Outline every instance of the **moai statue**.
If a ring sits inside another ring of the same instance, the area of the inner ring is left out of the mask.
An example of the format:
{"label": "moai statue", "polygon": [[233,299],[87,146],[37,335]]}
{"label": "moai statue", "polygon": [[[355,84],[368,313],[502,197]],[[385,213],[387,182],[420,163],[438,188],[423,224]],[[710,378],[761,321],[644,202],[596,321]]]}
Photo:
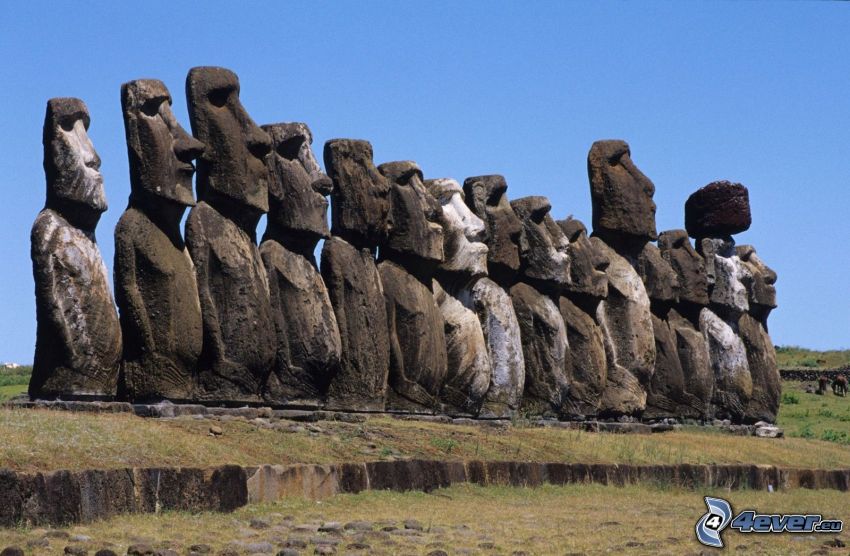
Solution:
{"label": "moai statue", "polygon": [[520,327],[526,373],[522,409],[530,414],[556,417],[561,416],[569,388],[568,375],[572,368],[565,324],[556,301],[569,279],[568,240],[549,214],[552,206],[544,196],[531,196],[511,201],[511,206],[523,225],[523,241],[527,248],[521,251],[521,273],[518,283],[511,287],[510,294]]}
{"label": "moai statue", "polygon": [[198,204],[190,211],[186,225],[186,242],[195,265],[203,319],[204,343],[199,365],[200,397],[210,401],[259,402],[274,362],[277,342],[271,310],[267,277],[256,242],[256,228],[259,218],[268,211],[268,171],[264,161],[270,150],[270,138],[251,119],[239,99],[239,81],[234,73],[223,68],[199,67],[189,71],[186,86],[190,120],[193,133],[206,147],[198,161],[197,182]]}
{"label": "moai statue", "polygon": [[328,406],[337,409],[360,410],[383,410],[385,406],[390,358],[389,333],[383,289],[375,260],[375,249],[387,236],[390,185],[374,165],[372,147],[366,140],[334,139],[326,143],[324,149],[325,168],[333,181],[333,190],[331,194],[332,237],[324,242],[320,268],[336,318],[341,340],[341,368],[329,385]]}
{"label": "moai statue", "polygon": [[327,221],[328,196],[333,188],[333,182],[321,170],[311,148],[312,134],[304,123],[280,123],[261,127],[272,139],[272,153],[267,160],[269,168],[269,206],[268,223],[260,251],[268,276],[273,317],[277,334],[277,358],[265,392],[267,401],[276,404],[285,403],[314,406],[322,401],[332,380],[339,370],[341,351],[341,339],[328,293],[316,264],[314,251],[319,241],[330,237]]}
{"label": "moai statue", "polygon": [[673,308],[678,303],[680,288],[678,275],[656,245],[647,243],[638,258],[637,269],[643,280],[650,300],[653,330],[656,352],[656,361],[648,392],[646,409],[642,417],[650,419],[675,418],[700,418],[700,400],[686,390],[684,368],[681,359],[675,330],[670,320]]}
{"label": "moai statue", "polygon": [[378,268],[386,302],[390,344],[390,365],[387,407],[394,410],[433,411],[438,409],[439,396],[448,374],[446,343],[443,319],[432,288],[433,277],[437,266],[443,259],[443,231],[439,221],[442,211],[440,204],[426,192],[420,168],[412,161],[383,163],[378,168],[390,184],[390,213],[387,239],[380,246]]}
{"label": "moai statue", "polygon": [[747,189],[743,185],[726,182],[713,182],[692,194],[685,203],[686,228],[690,236],[695,238],[698,251],[706,261],[710,305],[700,313],[700,327],[707,341],[715,382],[713,401],[717,417],[743,421],[753,388],[745,346],[738,333],[738,320],[749,308],[745,281],[750,279],[749,272],[736,254],[732,234],[748,230],[751,221]]}
{"label": "moai statue", "polygon": [[662,256],[676,273],[679,286],[677,301],[667,314],[667,321],[675,335],[676,347],[682,369],[684,391],[692,397],[687,400],[695,406],[680,407],[683,417],[691,417],[704,419],[709,418],[714,387],[714,376],[710,361],[707,342],[700,329],[700,313],[709,303],[708,286],[703,257],[692,246],[685,230],[671,230],[663,232],[659,235],[658,244]]}
{"label": "moai statue", "polygon": [[778,275],[762,262],[751,245],[736,246],[736,254],[747,269],[749,276],[745,283],[748,293],[748,311],[741,316],[738,322],[739,333],[746,348],[748,364],[752,380],[752,394],[743,419],[748,422],[766,421],[775,423],[781,394],[781,378],[778,371],[774,345],[768,333],[767,319],[771,311],[777,306],[775,284]]}
{"label": "moai statue", "polygon": [[511,207],[506,194],[507,186],[505,179],[498,174],[466,178],[463,185],[465,201],[471,212],[484,222],[486,233],[488,277],[483,277],[475,282],[471,290],[470,301],[464,305],[474,308],[481,323],[491,363],[491,381],[480,413],[481,417],[509,417],[518,409],[523,395],[525,379],[525,365],[519,324],[508,291],[514,283],[520,267],[520,254],[523,240],[522,225]]}
{"label": "moai statue", "polygon": [[474,309],[472,298],[473,286],[479,280],[487,276],[487,247],[483,242],[486,232],[484,222],[472,213],[465,203],[463,190],[458,182],[452,179],[443,178],[425,181],[429,193],[442,205],[440,219],[443,229],[443,241],[444,259],[437,269],[433,283],[434,295],[443,316],[448,364],[448,374],[441,395],[444,412],[451,414],[478,414],[490,385],[492,371],[490,357],[481,323]]}
{"label": "moai statue", "polygon": [[160,80],[145,79],[127,82],[120,88],[129,160],[131,192],[128,204],[115,229],[115,256],[114,279],[123,337],[122,395],[134,401],[190,400],[194,397],[197,365],[202,349],[203,331],[195,269],[181,234],[180,223],[186,208],[196,205],[192,189],[193,162],[203,151],[204,146],[185,131],[177,121],[171,109],[172,99],[165,85]]}
{"label": "moai statue", "polygon": [[631,162],[629,146],[623,140],[595,141],[588,154],[588,171],[593,209],[593,243],[609,261],[608,271],[608,298],[600,304],[598,318],[604,331],[608,361],[608,376],[599,413],[607,415],[638,415],[645,409],[646,397],[655,367],[656,354],[649,298],[642,280],[635,268],[639,256],[647,243],[657,238],[655,222],[654,184]]}
{"label": "moai statue", "polygon": [[116,394],[122,346],[120,325],[110,289],[105,266],[96,243],[95,229],[102,213],[107,209],[99,158],[87,134],[90,121],[87,107],[81,100],[73,98],[55,98],[48,101],[43,131],[44,165],[47,186],[45,207],[38,215],[32,228],[31,245],[37,316],[37,336],[32,377],[28,388],[31,398],[109,398]]}
{"label": "moai statue", "polygon": [[592,245],[583,222],[570,218],[556,222],[569,242],[567,253],[569,261],[569,278],[559,297],[559,308],[566,328],[571,364],[566,370],[569,387],[562,411],[565,417],[579,419],[596,416],[607,381],[607,364],[603,331],[597,319],[598,306],[608,295],[608,280],[605,272],[610,262]]}

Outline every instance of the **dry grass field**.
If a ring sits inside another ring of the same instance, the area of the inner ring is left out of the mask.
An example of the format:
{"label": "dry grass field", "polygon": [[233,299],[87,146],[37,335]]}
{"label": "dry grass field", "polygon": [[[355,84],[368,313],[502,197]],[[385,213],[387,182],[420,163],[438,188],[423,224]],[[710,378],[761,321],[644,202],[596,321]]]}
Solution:
{"label": "dry grass field", "polygon": [[[273,504],[249,506],[231,514],[188,514],[178,513],[126,516],[52,532],[42,529],[0,530],[1,544],[27,547],[27,555],[60,555],[66,546],[83,547],[91,553],[108,546],[118,554],[125,554],[129,545],[143,543],[155,549],[170,549],[185,555],[193,545],[207,544],[211,554],[248,554],[254,550],[271,555],[291,546],[300,554],[313,554],[321,546],[334,546],[338,554],[428,554],[441,549],[447,554],[483,555],[500,554],[639,554],[656,556],[710,553],[695,541],[694,526],[705,511],[702,495],[709,494],[729,499],[735,511],[754,508],[762,513],[815,512],[850,522],[847,494],[835,491],[749,492],[700,492],[644,486],[608,487],[593,485],[546,486],[534,489],[461,485],[427,494],[382,492],[341,495],[318,502],[290,499]],[[728,529],[723,536],[730,553],[741,554],[836,554],[822,545],[834,536],[775,534],[742,534]],[[418,520],[413,529],[405,529],[404,520]],[[345,524],[359,521],[358,528],[343,529]],[[324,524],[329,532],[316,530]]]}

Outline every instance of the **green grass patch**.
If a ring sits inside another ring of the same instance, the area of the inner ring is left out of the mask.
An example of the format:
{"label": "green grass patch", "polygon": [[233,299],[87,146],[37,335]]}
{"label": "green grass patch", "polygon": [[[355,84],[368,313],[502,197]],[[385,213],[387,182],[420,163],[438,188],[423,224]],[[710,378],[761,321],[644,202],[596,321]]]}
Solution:
{"label": "green grass patch", "polygon": [[844,445],[850,445],[847,422],[850,422],[850,397],[840,397],[833,395],[830,388],[824,396],[805,392],[807,382],[785,381],[783,385],[782,401],[778,418],[778,425],[785,429],[786,435],[793,437],[809,439],[818,439]]}

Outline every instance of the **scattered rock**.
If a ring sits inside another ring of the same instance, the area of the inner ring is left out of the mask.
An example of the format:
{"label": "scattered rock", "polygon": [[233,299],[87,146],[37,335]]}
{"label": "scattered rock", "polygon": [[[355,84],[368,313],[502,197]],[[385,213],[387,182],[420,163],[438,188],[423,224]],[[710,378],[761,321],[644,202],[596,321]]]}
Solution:
{"label": "scattered rock", "polygon": [[144,544],[134,544],[129,546],[127,552],[127,556],[155,556],[155,552],[151,546]]}
{"label": "scattered rock", "polygon": [[4,549],[0,552],[0,556],[24,556],[24,551],[20,548],[16,546],[9,546]]}
{"label": "scattered rock", "polygon": [[102,549],[95,553],[95,556],[118,556],[113,550],[109,549]]}
{"label": "scattered rock", "polygon": [[263,519],[257,518],[252,518],[249,523],[250,527],[254,529],[267,529],[271,527],[268,521]]}
{"label": "scattered rock", "polygon": [[372,547],[369,544],[361,542],[353,542],[346,545],[347,550],[348,549],[353,550],[368,550]]}
{"label": "scattered rock", "polygon": [[29,548],[42,548],[51,546],[47,538],[41,538],[39,539],[31,539],[26,542],[26,546]]}
{"label": "scattered rock", "polygon": [[289,548],[285,548],[277,553],[276,556],[299,556],[300,552],[296,550]]}
{"label": "scattered rock", "polygon": [[427,556],[448,556],[448,553],[444,550],[434,550],[432,551],[427,553]]}
{"label": "scattered rock", "polygon": [[320,545],[315,548],[314,554],[321,555],[331,555],[336,553],[336,549],[333,545]]}
{"label": "scattered rock", "polygon": [[343,529],[343,525],[339,522],[326,522],[319,527],[318,531],[321,532],[340,533]]}
{"label": "scattered rock", "polygon": [[829,541],[824,542],[824,546],[832,547],[837,548],[842,548],[846,547],[846,543],[839,538],[837,537]]}
{"label": "scattered rock", "polygon": [[344,525],[344,530],[365,531],[370,531],[373,529],[373,525],[371,522],[363,521],[352,521],[354,522],[349,522]]}
{"label": "scattered rock", "polygon": [[250,554],[265,554],[274,553],[274,547],[270,543],[266,542],[259,542],[255,543],[251,543],[246,545],[245,550]]}
{"label": "scattered rock", "polygon": [[284,545],[286,548],[299,549],[303,550],[307,548],[307,543],[305,540],[298,538],[290,538],[285,541]]}
{"label": "scattered rock", "polygon": [[194,552],[198,554],[208,554],[213,551],[210,546],[206,544],[195,544],[190,546],[190,551]]}
{"label": "scattered rock", "polygon": [[60,530],[49,530],[44,533],[44,537],[48,538],[57,539],[62,539],[66,540],[70,539],[70,535],[68,532]]}
{"label": "scattered rock", "polygon": [[79,546],[69,545],[64,548],[64,554],[71,556],[88,556],[88,551],[84,548]]}
{"label": "scattered rock", "polygon": [[223,429],[217,425],[213,425],[209,427],[209,434],[212,436],[219,436],[223,435]]}
{"label": "scattered rock", "polygon": [[417,520],[413,519],[409,519],[404,521],[404,528],[410,530],[422,531],[424,529],[422,524]]}

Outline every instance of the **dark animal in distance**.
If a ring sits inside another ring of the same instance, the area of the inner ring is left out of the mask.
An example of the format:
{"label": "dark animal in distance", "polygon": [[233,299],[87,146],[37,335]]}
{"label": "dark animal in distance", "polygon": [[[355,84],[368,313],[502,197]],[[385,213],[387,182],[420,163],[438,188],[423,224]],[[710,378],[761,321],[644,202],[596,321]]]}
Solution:
{"label": "dark animal in distance", "polygon": [[834,395],[844,397],[847,392],[847,378],[843,375],[837,375],[832,382],[832,387]]}
{"label": "dark animal in distance", "polygon": [[818,379],[818,388],[816,394],[820,395],[824,395],[827,390],[827,386],[829,383],[829,378],[825,375],[821,375]]}

